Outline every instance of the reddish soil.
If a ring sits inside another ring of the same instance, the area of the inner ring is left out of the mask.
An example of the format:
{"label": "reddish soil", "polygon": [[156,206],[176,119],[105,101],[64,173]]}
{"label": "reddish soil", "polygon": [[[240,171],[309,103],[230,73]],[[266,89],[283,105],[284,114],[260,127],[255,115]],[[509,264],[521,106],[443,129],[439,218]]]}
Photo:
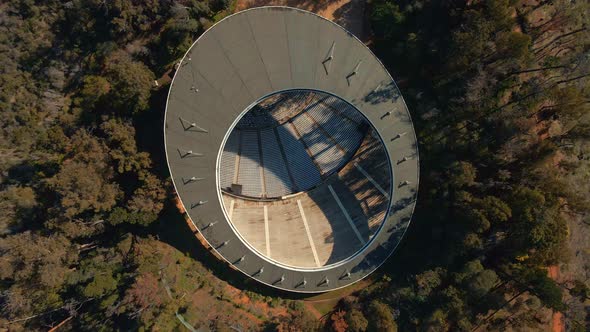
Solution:
{"label": "reddish soil", "polygon": [[264,316],[269,317],[288,316],[288,312],[286,308],[282,307],[272,308],[268,303],[264,302],[257,301],[253,301],[246,295],[238,289],[230,285],[226,285],[225,290],[226,294],[230,295],[232,303],[240,305],[246,308],[251,308],[258,309],[255,311],[262,313]]}
{"label": "reddish soil", "polygon": [[311,313],[313,314],[315,318],[319,320],[321,319],[323,315],[315,308],[313,304],[309,302],[305,302],[304,304],[306,309]]}
{"label": "reddish soil", "polygon": [[[553,332],[565,332],[565,328],[564,317],[562,313],[557,311],[554,311],[552,317],[552,325],[551,327]],[[560,273],[559,266],[555,265],[548,267],[548,273],[549,277],[556,281],[559,279]]]}
{"label": "reddish soil", "polygon": [[321,0],[317,1],[311,0],[238,0],[236,6],[236,11],[240,11],[245,9],[264,6],[287,6],[306,10],[314,12],[319,14],[325,11],[325,12],[329,13],[330,12],[326,9],[330,6],[332,14],[338,6],[334,4],[345,2],[349,2],[349,0]]}
{"label": "reddish soil", "polygon": [[[209,294],[206,290],[202,289],[195,292],[191,298],[191,303],[200,308],[209,308],[202,313],[207,314],[207,320],[212,321],[216,319],[220,316],[226,315],[229,312],[233,312],[234,319],[239,316],[235,314],[238,312],[243,316],[242,320],[245,320],[252,325],[260,326],[265,322],[246,310],[233,307],[234,302],[230,303],[216,302]],[[216,303],[216,306],[211,306],[211,303]]]}
{"label": "reddish soil", "polygon": [[364,16],[365,0],[237,0],[235,10],[238,11],[251,8],[265,6],[287,6],[301,9],[313,12],[319,15],[337,23],[345,28],[361,39],[364,35]]}

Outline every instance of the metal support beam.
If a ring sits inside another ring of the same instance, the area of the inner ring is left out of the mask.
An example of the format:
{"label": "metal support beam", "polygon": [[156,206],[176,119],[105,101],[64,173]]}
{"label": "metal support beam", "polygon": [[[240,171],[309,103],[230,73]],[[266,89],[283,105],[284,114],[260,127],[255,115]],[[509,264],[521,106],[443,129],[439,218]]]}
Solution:
{"label": "metal support beam", "polygon": [[208,201],[206,200],[202,201],[204,200],[200,200],[199,202],[191,204],[191,209],[192,209],[199,206],[206,204]]}
{"label": "metal support beam", "polygon": [[202,157],[205,155],[201,153],[196,153],[191,150],[184,150],[179,148],[177,149],[179,154],[182,159],[192,157]]}
{"label": "metal support beam", "polygon": [[399,133],[393,138],[390,140],[392,141],[396,140],[404,136],[405,134],[406,136],[406,132],[402,132],[404,133]]}
{"label": "metal support beam", "polygon": [[330,66],[331,62],[334,58],[334,55],[335,43],[334,41],[328,53],[328,56],[322,61],[322,65],[323,65],[327,76],[328,75],[329,75]]}
{"label": "metal support beam", "polygon": [[307,283],[306,279],[304,277],[303,279],[299,284],[294,287],[297,288],[305,288],[305,287]]}
{"label": "metal support beam", "polygon": [[351,277],[351,273],[349,271],[345,271],[345,272],[340,278],[340,280],[349,280]]}
{"label": "metal support beam", "polygon": [[351,73],[346,76],[347,82],[350,87],[351,84],[351,78],[359,73],[358,72],[358,71],[362,62],[362,60],[360,60],[355,67]]}
{"label": "metal support beam", "polygon": [[262,266],[260,269],[253,274],[253,276],[258,276],[262,274],[264,270],[264,269]]}
{"label": "metal support beam", "polygon": [[183,178],[182,179],[184,185],[185,183],[185,185],[190,183],[200,181],[205,179],[203,178],[197,177],[193,176],[193,177],[187,179]]}
{"label": "metal support beam", "polygon": [[198,132],[207,133],[209,132],[205,129],[199,126],[198,126],[196,122],[192,122],[182,118],[183,117],[179,117],[179,119],[184,130],[185,131],[191,131]]}
{"label": "metal support beam", "polygon": [[203,230],[207,229],[211,227],[217,223],[217,221],[213,221],[215,222],[211,222],[204,227]]}

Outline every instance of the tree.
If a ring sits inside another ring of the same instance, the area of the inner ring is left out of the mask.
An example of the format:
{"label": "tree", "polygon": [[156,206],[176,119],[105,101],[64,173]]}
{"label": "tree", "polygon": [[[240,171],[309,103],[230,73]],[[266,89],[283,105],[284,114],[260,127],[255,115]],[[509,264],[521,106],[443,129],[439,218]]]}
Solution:
{"label": "tree", "polygon": [[307,332],[316,331],[318,327],[318,323],[316,319],[308,311],[301,310],[294,312],[292,317],[282,316],[275,320],[274,324],[277,332],[295,332],[302,331]]}
{"label": "tree", "polygon": [[392,39],[399,38],[403,28],[403,24],[405,19],[404,14],[400,9],[398,5],[392,2],[383,2],[375,5],[371,18],[371,21],[374,27],[375,32],[378,37],[385,39]]}
{"label": "tree", "polygon": [[345,319],[348,326],[348,331],[353,332],[362,332],[367,330],[369,323],[365,317],[362,312],[356,309],[352,309],[346,312]]}
{"label": "tree", "polygon": [[473,185],[475,182],[477,172],[475,168],[471,163],[463,161],[458,161],[460,162],[455,162],[450,166],[448,171],[449,177],[449,182],[452,187],[460,188]]}
{"label": "tree", "polygon": [[[456,194],[457,200],[458,213],[464,220],[469,227],[475,232],[480,234],[489,230],[492,225],[499,225],[504,222],[505,222],[512,216],[512,212],[509,206],[505,202],[494,196],[487,196],[482,199],[476,198],[467,192],[461,191]],[[472,241],[477,240],[472,238]]]}
{"label": "tree", "polygon": [[461,330],[471,330],[471,324],[468,318],[470,310],[473,306],[468,306],[466,302],[465,292],[459,289],[459,285],[455,286],[449,286],[440,292],[442,300],[444,304],[442,310],[448,313],[448,316],[452,319],[456,321]]}
{"label": "tree", "polygon": [[532,223],[539,214],[545,203],[545,198],[543,194],[537,190],[522,186],[517,188],[514,191],[512,195],[511,202],[513,214],[518,222]]}
{"label": "tree", "polygon": [[451,73],[455,71],[458,74],[471,67],[480,63],[492,50],[488,42],[494,30],[492,23],[485,18],[483,14],[473,9],[469,9],[464,12],[465,19],[461,28],[453,32],[452,37],[452,41],[451,54],[449,60],[449,67],[448,71]]}
{"label": "tree", "polygon": [[95,274],[91,282],[84,287],[82,292],[85,296],[90,297],[101,297],[113,291],[117,288],[117,281],[109,271]]}
{"label": "tree", "polygon": [[61,235],[54,235],[50,237],[43,236],[27,231],[0,239],[0,251],[4,259],[0,260],[0,279],[5,280],[11,280],[15,282],[25,282],[40,283],[40,286],[53,288],[58,287],[63,283],[65,278],[70,272],[69,265],[73,263],[77,258],[77,252],[72,250],[70,242]]}
{"label": "tree", "polygon": [[122,223],[135,224],[135,225],[146,226],[156,220],[157,216],[158,215],[147,212],[131,211],[121,207],[115,207],[110,213],[107,220],[111,225],[118,225]]}
{"label": "tree", "polygon": [[111,86],[107,79],[101,76],[89,75],[84,78],[83,82],[83,86],[79,94],[80,98],[79,105],[84,107],[85,109],[90,110],[94,109],[103,99],[111,90]]}
{"label": "tree", "polygon": [[130,211],[144,215],[148,220],[151,216],[151,221],[155,220],[164,206],[163,202],[166,196],[165,186],[156,176],[150,173],[146,173],[143,178],[141,186],[135,190],[128,204]]}
{"label": "tree", "polygon": [[110,119],[102,123],[100,127],[104,132],[106,136],[106,142],[110,149],[109,150],[110,157],[115,161],[117,165],[116,169],[120,173],[130,172],[141,173],[144,169],[148,169],[151,165],[149,154],[145,152],[139,152],[137,148],[135,137],[135,129],[129,121],[124,121],[117,119]]}
{"label": "tree", "polygon": [[425,300],[432,292],[442,284],[442,275],[446,272],[441,268],[434,270],[430,270],[420,274],[415,277],[417,288],[417,295]]}
{"label": "tree", "polygon": [[47,180],[48,187],[57,193],[59,202],[59,208],[66,218],[73,218],[85,212],[99,213],[108,211],[115,206],[122,193],[117,183],[113,181],[114,172],[110,164],[112,161],[108,155],[107,148],[102,141],[83,130],[79,130],[72,136],[66,148],[66,158],[62,163],[58,173],[52,178]]}
{"label": "tree", "polygon": [[111,104],[118,113],[124,115],[132,115],[146,110],[149,106],[148,102],[151,95],[151,89],[155,79],[154,75],[143,63],[135,61],[126,53],[122,51],[116,51],[105,60],[105,74],[111,85],[111,92],[109,96]]}
{"label": "tree", "polygon": [[72,273],[72,267],[78,258],[77,251],[72,246],[68,239],[60,235],[44,236],[28,231],[0,238],[0,254],[3,258],[0,262],[0,280],[3,285],[3,291],[4,313],[11,318],[20,317],[57,308],[64,304],[60,293],[67,279]]}
{"label": "tree", "polygon": [[331,329],[336,332],[346,332],[348,327],[348,324],[345,319],[346,312],[342,310],[338,310],[334,312],[333,312],[331,316],[330,315],[331,325]]}
{"label": "tree", "polygon": [[70,218],[74,217],[84,212],[89,211],[96,213],[110,210],[115,205],[120,194],[119,186],[115,183],[108,183],[109,176],[105,178],[105,173],[101,170],[87,164],[73,160],[64,162],[59,173],[49,182],[59,195],[60,207],[63,209],[65,217]]}
{"label": "tree", "polygon": [[523,61],[528,57],[529,53],[529,49],[531,45],[531,37],[525,34],[518,32],[507,32],[500,34],[496,41],[496,48],[499,55],[503,58],[508,59],[512,61]]}
{"label": "tree", "polygon": [[590,89],[577,87],[579,86],[570,86],[560,87],[550,91],[549,95],[552,105],[542,107],[537,113],[542,112],[547,113],[547,117],[554,115],[559,116],[560,120],[568,127],[570,127],[572,122],[577,122],[583,114],[588,113],[588,106],[590,103]]}
{"label": "tree", "polygon": [[161,34],[156,42],[157,43],[156,52],[158,52],[161,63],[167,65],[172,61],[177,60],[191,45],[194,36],[199,30],[200,26],[199,21],[191,17],[191,12],[198,7],[188,8],[178,3],[171,7],[171,17],[166,23]]}
{"label": "tree", "polygon": [[464,264],[460,270],[453,275],[456,283],[463,283],[484,270],[484,268],[480,260],[473,260]]}
{"label": "tree", "polygon": [[159,311],[167,302],[167,295],[162,292],[160,287],[160,283],[157,277],[151,273],[145,273],[138,276],[133,284],[126,292],[123,301],[123,305],[119,310],[125,312],[130,318],[134,319],[141,315],[143,318],[147,318],[145,323],[150,324],[150,320],[154,318],[155,313],[149,311]]}
{"label": "tree", "polygon": [[4,211],[0,218],[0,234],[9,234],[25,226],[25,223],[33,218],[34,209],[38,205],[35,192],[31,187],[21,187],[11,186],[0,192],[0,210]]}
{"label": "tree", "polygon": [[491,222],[495,224],[499,224],[508,221],[512,216],[512,211],[508,204],[503,201],[497,197],[489,195],[480,200],[475,200],[475,205],[479,207],[481,210]]}
{"label": "tree", "polygon": [[533,291],[542,302],[547,306],[558,311],[564,311],[565,306],[562,300],[563,296],[561,288],[555,283],[555,281],[548,277],[546,271],[541,269],[526,270],[523,276],[525,284],[531,286]]}
{"label": "tree", "polygon": [[369,306],[369,311],[372,317],[371,324],[374,329],[379,331],[396,332],[397,330],[397,326],[390,308],[385,304],[377,300],[373,300]]}
{"label": "tree", "polygon": [[475,298],[480,298],[487,294],[498,282],[498,275],[492,270],[486,269],[480,272],[479,272],[468,281],[467,286],[468,289]]}
{"label": "tree", "polygon": [[448,331],[450,326],[449,322],[447,320],[447,314],[441,309],[436,309],[430,314],[422,325],[420,330],[430,332],[441,332]]}
{"label": "tree", "polygon": [[511,15],[512,13],[511,2],[508,0],[487,0],[483,2],[485,7],[484,11],[494,25],[497,31],[509,29],[513,24],[514,20]]}

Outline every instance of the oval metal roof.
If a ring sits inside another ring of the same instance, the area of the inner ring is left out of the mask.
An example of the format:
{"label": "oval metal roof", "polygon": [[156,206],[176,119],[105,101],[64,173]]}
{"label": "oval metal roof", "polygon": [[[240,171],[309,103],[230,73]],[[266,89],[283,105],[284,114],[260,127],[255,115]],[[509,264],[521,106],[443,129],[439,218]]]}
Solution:
{"label": "oval metal roof", "polygon": [[[335,23],[309,12],[287,7],[259,7],[234,14],[225,18],[206,31],[191,47],[180,62],[169,91],[166,109],[164,131],[167,160],[176,191],[191,220],[214,250],[231,265],[249,277],[272,287],[295,292],[323,292],[347,286],[365,277],[376,269],[393,253],[409,224],[414,208],[418,190],[419,164],[417,141],[408,109],[394,81],[382,64],[366,46],[350,33]],[[391,206],[380,230],[363,251],[340,264],[327,269],[303,270],[281,266],[259,255],[238,236],[229,222],[221,200],[218,176],[219,158],[226,138],[243,113],[267,95],[291,89],[307,89],[323,91],[337,96],[355,106],[370,122],[380,136],[390,159],[394,182]]]}

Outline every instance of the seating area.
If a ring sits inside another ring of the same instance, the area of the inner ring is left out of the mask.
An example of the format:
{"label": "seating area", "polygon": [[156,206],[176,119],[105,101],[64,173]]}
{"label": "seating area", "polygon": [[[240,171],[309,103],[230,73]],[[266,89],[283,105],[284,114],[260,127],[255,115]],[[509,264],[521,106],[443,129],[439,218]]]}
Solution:
{"label": "seating area", "polygon": [[269,97],[262,102],[251,108],[240,120],[236,127],[239,129],[256,129],[271,128],[284,123],[298,114],[305,110],[306,107],[312,103],[316,102],[322,96],[308,91],[293,90],[282,93]]}
{"label": "seating area", "polygon": [[325,105],[332,110],[336,112],[341,114],[344,118],[357,124],[362,124],[366,122],[365,118],[363,116],[360,112],[356,112],[349,104],[342,100],[333,96],[327,96],[322,102],[323,105]]}
{"label": "seating area", "polygon": [[[255,198],[273,199],[314,188],[347,164],[360,145],[369,127],[367,123],[358,123],[352,120],[358,112],[346,103],[337,104],[339,108],[326,102],[339,100],[326,94],[294,91],[272,97],[272,101],[262,104],[242,118],[229,137],[221,157],[220,174],[220,183],[221,189],[234,194]],[[241,185],[241,192],[233,192],[231,185]]]}
{"label": "seating area", "polygon": [[235,179],[236,160],[239,154],[240,131],[232,131],[225,145],[224,151],[222,154],[220,162],[220,184],[221,188],[226,190],[231,187],[232,183],[234,183]]}
{"label": "seating area", "polygon": [[270,115],[278,124],[282,124],[294,117],[301,112],[308,106],[319,99],[321,95],[306,91],[296,91],[283,92],[284,99],[281,102],[276,104],[272,109],[268,109]]}
{"label": "seating area", "polygon": [[274,129],[264,129],[260,131],[263,162],[264,168],[264,179],[266,186],[266,195],[269,197],[279,197],[294,191],[293,185],[283,156]]}
{"label": "seating area", "polygon": [[[287,265],[301,267],[319,267],[338,262],[356,253],[376,234],[386,215],[389,205],[389,193],[392,183],[389,173],[385,151],[378,138],[369,131],[347,165],[307,192],[280,200],[262,201],[247,200],[234,196],[224,195],[223,199],[226,210],[230,216],[233,224],[247,242],[263,255]],[[267,150],[264,145],[272,143],[274,133],[271,129],[260,132],[264,159],[265,154],[280,154],[280,151]],[[267,179],[267,193],[270,187]]]}
{"label": "seating area", "polygon": [[246,130],[249,129],[257,129],[269,127],[273,127],[276,123],[274,119],[267,110],[259,107],[255,107],[249,111],[241,118],[239,122],[236,126],[237,128]]}
{"label": "seating area", "polygon": [[321,127],[326,134],[337,143],[340,149],[350,158],[358,148],[359,144],[362,140],[364,131],[362,127],[362,122],[356,123],[349,120],[353,115],[359,113],[350,108],[342,108],[337,114],[341,116],[334,116],[334,110],[323,102],[319,102],[309,109],[306,114],[313,119],[317,126]]}
{"label": "seating area", "polygon": [[334,190],[339,189],[339,193],[344,196],[349,196],[347,200],[357,202],[354,206],[359,208],[363,211],[356,214],[361,216],[362,223],[366,225],[371,235],[375,234],[379,227],[387,211],[389,200],[389,193],[391,189],[391,183],[389,169],[387,162],[387,157],[384,149],[378,140],[371,135],[367,135],[357,153],[350,163],[338,172],[338,177],[341,183],[334,187]]}
{"label": "seating area", "polygon": [[291,126],[288,124],[277,128],[281,144],[285,152],[287,163],[295,180],[295,183],[299,191],[307,190],[318,184],[321,180],[321,176],[319,171],[306,151],[305,147],[287,128]]}
{"label": "seating area", "polygon": [[326,135],[323,131],[318,129],[318,127],[307,114],[303,114],[292,120],[293,127],[290,127],[292,134],[300,137],[300,139],[306,146],[311,156],[315,161],[322,174],[329,174],[337,168],[341,164],[346,162],[343,152],[339,150],[333,138]]}
{"label": "seating area", "polygon": [[260,176],[262,167],[260,157],[258,139],[258,133],[255,131],[249,131],[245,130],[241,132],[240,147],[240,153],[237,182],[242,185],[242,195],[253,197],[262,197],[263,191],[262,181]]}

